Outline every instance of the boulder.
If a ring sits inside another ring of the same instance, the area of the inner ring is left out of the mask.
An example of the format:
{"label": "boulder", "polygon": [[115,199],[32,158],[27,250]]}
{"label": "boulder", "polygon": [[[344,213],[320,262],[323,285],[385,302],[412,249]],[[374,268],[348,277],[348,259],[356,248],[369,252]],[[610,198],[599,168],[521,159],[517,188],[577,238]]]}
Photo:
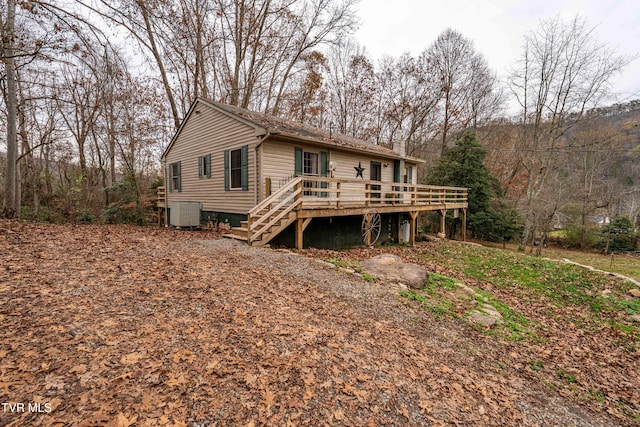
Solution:
{"label": "boulder", "polygon": [[381,254],[363,262],[359,265],[379,281],[391,284],[396,284],[405,285],[410,288],[415,289],[422,289],[428,281],[428,273],[424,268],[416,264],[408,263],[404,263],[400,257],[390,254]]}
{"label": "boulder", "polygon": [[628,293],[632,296],[638,298],[640,298],[640,289],[634,288],[632,289],[630,289]]}
{"label": "boulder", "polygon": [[473,310],[468,317],[468,321],[475,324],[479,324],[488,327],[504,323],[502,316],[494,307],[488,304],[481,304],[478,310]]}

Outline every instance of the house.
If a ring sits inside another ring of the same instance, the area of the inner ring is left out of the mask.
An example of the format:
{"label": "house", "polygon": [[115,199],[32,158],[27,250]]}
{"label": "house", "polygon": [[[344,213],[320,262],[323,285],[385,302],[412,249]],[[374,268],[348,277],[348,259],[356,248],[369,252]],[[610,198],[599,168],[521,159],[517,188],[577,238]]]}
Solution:
{"label": "house", "polygon": [[210,221],[229,223],[234,229],[230,235],[255,245],[263,245],[274,239],[295,241],[295,246],[302,247],[304,242],[315,246],[336,247],[356,244],[340,240],[350,232],[370,245],[382,235],[397,241],[404,225],[411,228],[407,233],[411,242],[415,236],[417,214],[427,209],[441,212],[443,227],[446,209],[461,209],[465,214],[467,205],[466,189],[417,185],[417,167],[421,160],[407,156],[400,144],[393,150],[325,130],[201,98],[197,98],[161,158],[165,177],[164,199],[160,201],[167,225],[182,226],[185,212],[194,224]]}

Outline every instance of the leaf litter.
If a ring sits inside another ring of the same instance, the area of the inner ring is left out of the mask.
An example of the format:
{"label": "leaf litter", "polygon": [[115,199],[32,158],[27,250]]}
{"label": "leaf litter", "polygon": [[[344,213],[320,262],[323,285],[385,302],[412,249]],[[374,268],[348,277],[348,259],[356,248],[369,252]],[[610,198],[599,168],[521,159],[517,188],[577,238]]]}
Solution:
{"label": "leaf litter", "polygon": [[[220,238],[216,233],[121,226],[46,225],[0,221],[0,245],[4,265],[0,272],[0,356],[0,391],[3,402],[49,402],[51,410],[45,413],[0,411],[0,425],[160,426],[327,425],[331,426],[396,425],[558,425],[597,426],[632,425],[638,421],[621,411],[613,398],[624,383],[639,384],[627,373],[637,373],[637,358],[623,357],[615,346],[604,355],[594,353],[602,348],[591,338],[566,341],[550,337],[546,344],[515,346],[486,335],[458,319],[439,317],[401,302],[397,290],[370,282],[312,259],[287,252],[253,248]],[[599,400],[597,405],[570,389],[545,386],[540,373],[529,369],[528,360],[538,360],[562,362],[566,373],[590,384]],[[585,375],[596,371],[592,364],[607,372],[591,380]],[[637,407],[637,393],[625,396]]]}

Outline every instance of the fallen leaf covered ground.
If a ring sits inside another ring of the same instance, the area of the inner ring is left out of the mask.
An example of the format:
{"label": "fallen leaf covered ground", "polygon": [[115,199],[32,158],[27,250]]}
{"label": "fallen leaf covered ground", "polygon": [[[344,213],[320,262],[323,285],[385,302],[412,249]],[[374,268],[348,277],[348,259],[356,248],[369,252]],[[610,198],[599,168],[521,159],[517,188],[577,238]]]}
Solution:
{"label": "fallen leaf covered ground", "polygon": [[[308,425],[358,426],[505,425],[541,426],[552,425],[597,426],[632,425],[638,421],[615,410],[607,399],[594,407],[578,395],[551,388],[523,360],[531,359],[531,345],[524,348],[483,333],[460,319],[436,315],[404,302],[395,288],[369,282],[312,258],[268,249],[258,249],[220,238],[216,233],[119,226],[45,225],[0,221],[0,249],[3,261],[0,273],[0,426],[263,426]],[[638,384],[637,352],[618,360],[595,358],[608,373],[597,378],[603,390],[617,390],[616,380]],[[556,358],[570,357],[579,373],[586,359],[566,352],[573,343],[560,341],[549,348]],[[579,342],[581,354],[603,350],[590,339]],[[611,357],[621,357],[616,347]]]}

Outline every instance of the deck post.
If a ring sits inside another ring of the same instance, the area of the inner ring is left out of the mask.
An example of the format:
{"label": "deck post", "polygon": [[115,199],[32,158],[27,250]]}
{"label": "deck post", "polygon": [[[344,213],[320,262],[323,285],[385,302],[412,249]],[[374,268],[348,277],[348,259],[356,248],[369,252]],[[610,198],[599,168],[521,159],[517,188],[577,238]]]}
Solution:
{"label": "deck post", "polygon": [[298,217],[296,220],[296,247],[299,251],[303,249],[303,243],[304,223],[304,219]]}
{"label": "deck post", "polygon": [[438,233],[438,237],[442,238],[446,238],[445,218],[446,216],[446,209],[443,209],[439,211],[440,217],[440,233]]}
{"label": "deck post", "polygon": [[267,197],[271,196],[272,192],[272,184],[271,179],[270,177],[266,177],[265,180],[265,197]]}
{"label": "deck post", "polygon": [[462,240],[465,241],[466,241],[466,234],[467,216],[467,210],[466,208],[462,208]]}
{"label": "deck post", "polygon": [[247,242],[249,246],[252,246],[252,233],[251,231],[252,219],[250,211],[247,215]]}
{"label": "deck post", "polygon": [[336,207],[339,208],[340,208],[340,204],[341,190],[340,192],[341,187],[341,183],[338,181],[336,184],[336,190],[337,188],[336,195]]}
{"label": "deck post", "polygon": [[410,223],[410,238],[409,242],[411,246],[415,245],[415,239],[417,228],[417,223],[418,211],[413,211],[409,212],[411,220]]}

